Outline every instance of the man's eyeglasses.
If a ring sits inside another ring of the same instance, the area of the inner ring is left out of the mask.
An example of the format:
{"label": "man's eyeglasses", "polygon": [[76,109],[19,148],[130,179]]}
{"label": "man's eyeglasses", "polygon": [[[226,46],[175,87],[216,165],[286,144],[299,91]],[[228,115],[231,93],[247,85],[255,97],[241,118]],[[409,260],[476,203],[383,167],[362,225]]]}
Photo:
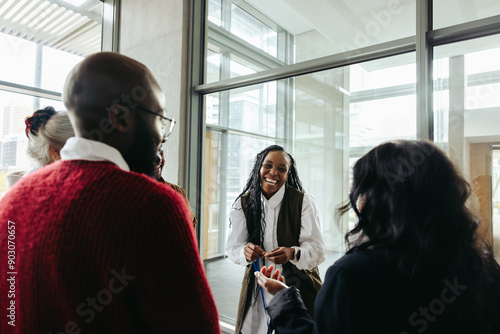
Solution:
{"label": "man's eyeglasses", "polygon": [[165,138],[170,137],[168,136],[172,133],[175,126],[176,122],[174,118],[169,118],[162,115],[146,108],[142,107],[138,105],[134,105],[136,106],[131,106],[131,107],[157,116],[164,120],[165,126],[168,129],[165,135]]}

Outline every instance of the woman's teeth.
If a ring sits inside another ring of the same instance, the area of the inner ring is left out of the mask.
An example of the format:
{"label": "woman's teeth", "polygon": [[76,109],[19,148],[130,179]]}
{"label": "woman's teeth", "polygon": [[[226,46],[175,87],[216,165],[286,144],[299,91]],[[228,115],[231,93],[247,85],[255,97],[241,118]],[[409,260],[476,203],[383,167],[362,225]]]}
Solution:
{"label": "woman's teeth", "polygon": [[272,185],[278,184],[277,183],[277,181],[275,180],[265,179],[266,182]]}

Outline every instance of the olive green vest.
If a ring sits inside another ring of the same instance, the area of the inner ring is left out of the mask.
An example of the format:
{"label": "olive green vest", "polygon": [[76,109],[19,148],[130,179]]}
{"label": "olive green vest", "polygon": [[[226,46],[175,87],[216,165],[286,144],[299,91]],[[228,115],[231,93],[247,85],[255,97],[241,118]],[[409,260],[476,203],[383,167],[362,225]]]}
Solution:
{"label": "olive green vest", "polygon": [[[301,226],[301,216],[304,193],[288,186],[285,191],[277,223],[277,239],[279,247],[284,247],[299,246],[299,241]],[[312,270],[300,270],[289,261],[283,265],[283,270],[281,274],[285,277],[285,283],[290,286],[295,286],[300,292],[305,305],[310,314],[314,317],[314,302],[317,294],[322,285],[317,266]],[[239,334],[241,329],[245,314],[252,302],[252,295],[254,284],[253,265],[248,265],[246,268],[240,295],[235,333]],[[246,218],[247,216],[246,203],[248,194],[241,196],[241,202]]]}

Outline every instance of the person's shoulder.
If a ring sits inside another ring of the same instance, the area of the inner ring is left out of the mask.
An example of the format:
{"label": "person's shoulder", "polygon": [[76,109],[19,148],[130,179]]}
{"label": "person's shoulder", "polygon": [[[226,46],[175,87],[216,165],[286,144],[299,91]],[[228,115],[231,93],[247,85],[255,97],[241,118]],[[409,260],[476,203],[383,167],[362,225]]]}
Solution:
{"label": "person's shoulder", "polygon": [[173,183],[171,183],[165,180],[162,179],[158,181],[161,183],[163,183],[169,186],[174,190],[180,194],[187,199],[187,197],[185,189],[180,186]]}
{"label": "person's shoulder", "polygon": [[125,172],[124,178],[130,179],[130,181],[133,181],[136,186],[146,191],[149,197],[155,197],[160,196],[160,199],[165,198],[178,200],[181,196],[182,197],[184,189],[179,186],[177,186],[166,181],[160,181],[156,180],[149,176],[142,174],[134,172],[128,172],[122,171]]}
{"label": "person's shoulder", "polygon": [[348,275],[355,277],[360,275],[364,275],[368,272],[372,271],[376,267],[375,262],[372,255],[369,252],[361,251],[347,254],[343,256],[334,263],[328,270],[328,272],[337,272],[342,271]]}
{"label": "person's shoulder", "polygon": [[299,190],[293,187],[289,186],[284,186],[286,187],[285,189],[284,198],[289,201],[299,201],[304,202],[304,200],[306,197],[306,196],[305,192]]}
{"label": "person's shoulder", "polygon": [[[131,171],[127,171],[108,161],[65,160],[67,161],[59,161],[53,164],[53,170],[59,170],[62,174],[67,173],[67,180],[77,183],[84,178],[87,183],[92,185],[92,189],[98,188],[106,191],[111,196],[122,196],[128,194],[138,199],[138,202],[146,202],[152,198],[157,197],[161,200],[165,198],[178,202],[179,195],[171,188],[147,175]],[[46,171],[50,173],[51,169]]]}
{"label": "person's shoulder", "polygon": [[295,194],[300,194],[304,195],[305,193],[305,191],[302,191],[295,188],[291,186],[286,186],[286,189],[285,190],[290,193]]}

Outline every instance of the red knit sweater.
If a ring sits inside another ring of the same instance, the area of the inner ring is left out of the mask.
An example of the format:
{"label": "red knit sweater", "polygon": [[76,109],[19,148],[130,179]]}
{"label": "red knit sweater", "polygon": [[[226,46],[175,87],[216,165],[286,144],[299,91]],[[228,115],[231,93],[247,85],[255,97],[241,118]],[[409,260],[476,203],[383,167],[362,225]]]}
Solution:
{"label": "red knit sweater", "polygon": [[[0,201],[0,333],[219,333],[218,315],[197,250],[195,238],[187,205],[180,195],[167,186],[136,173],[126,172],[111,163],[75,160],[56,162],[21,179]],[[15,263],[8,263],[9,247],[15,251]],[[10,313],[15,304],[15,321]]]}

